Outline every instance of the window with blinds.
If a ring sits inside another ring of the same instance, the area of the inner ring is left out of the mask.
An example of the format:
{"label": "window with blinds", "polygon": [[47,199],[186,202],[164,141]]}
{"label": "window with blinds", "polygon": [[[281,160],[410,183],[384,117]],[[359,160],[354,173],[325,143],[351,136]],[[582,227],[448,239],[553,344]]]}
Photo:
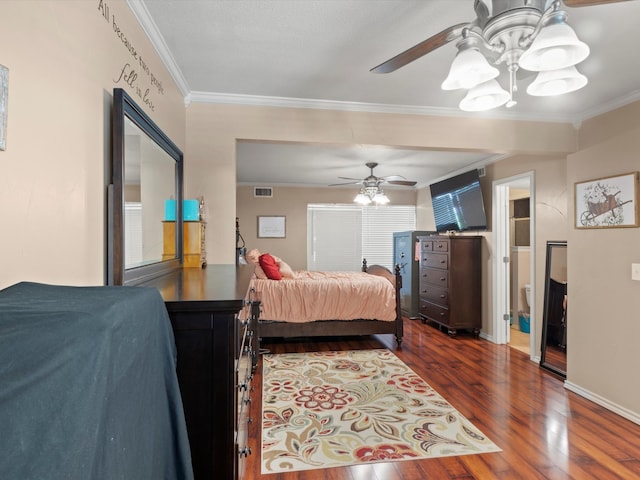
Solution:
{"label": "window with blinds", "polygon": [[415,230],[416,212],[415,206],[401,206],[397,205],[373,206],[323,204],[310,204],[307,209],[308,244],[307,249],[307,269],[326,271],[357,271],[361,269],[362,259],[366,258],[368,265],[377,264],[393,269],[393,232]]}
{"label": "window with blinds", "polygon": [[125,265],[130,266],[135,266],[140,265],[143,261],[143,244],[142,211],[142,203],[136,202],[126,202],[124,208],[124,228],[125,232],[124,236],[125,242],[124,250],[125,254]]}

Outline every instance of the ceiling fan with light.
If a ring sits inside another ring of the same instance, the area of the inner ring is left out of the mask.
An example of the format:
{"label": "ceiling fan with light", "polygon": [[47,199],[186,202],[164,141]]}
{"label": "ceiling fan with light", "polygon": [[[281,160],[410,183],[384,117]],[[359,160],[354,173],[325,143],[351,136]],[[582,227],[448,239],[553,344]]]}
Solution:
{"label": "ceiling fan with light", "polygon": [[[441,87],[445,90],[467,89],[467,94],[458,106],[465,111],[482,111],[505,105],[509,108],[517,104],[514,94],[518,89],[516,75],[520,69],[539,73],[536,78],[527,88],[527,93],[536,96],[558,95],[575,91],[585,86],[589,80],[574,67],[587,57],[590,51],[588,45],[579,40],[572,28],[567,23],[567,13],[561,9],[561,2],[568,7],[576,7],[615,3],[629,0],[540,0],[474,0],[476,19],[468,23],[460,23],[444,30],[375,67],[370,71],[376,73],[390,73],[455,40],[458,52]],[[495,78],[500,74],[499,65],[505,65],[509,76],[509,91],[502,88]]]}
{"label": "ceiling fan with light", "polygon": [[370,170],[370,175],[363,179],[359,179],[347,177],[337,177],[344,180],[352,180],[349,182],[332,184],[328,186],[356,185],[359,184],[362,186],[354,201],[365,205],[373,202],[377,204],[389,204],[389,200],[380,185],[385,184],[404,186],[415,186],[417,182],[407,180],[404,176],[397,175],[382,177],[376,177],[373,173],[373,169],[379,164],[375,162],[369,162],[365,164]]}

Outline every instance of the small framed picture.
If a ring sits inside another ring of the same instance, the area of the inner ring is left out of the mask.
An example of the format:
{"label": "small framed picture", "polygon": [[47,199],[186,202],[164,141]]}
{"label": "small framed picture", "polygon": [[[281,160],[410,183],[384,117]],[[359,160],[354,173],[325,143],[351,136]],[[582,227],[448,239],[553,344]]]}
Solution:
{"label": "small framed picture", "polygon": [[258,238],[286,238],[286,216],[258,216]]}
{"label": "small framed picture", "polygon": [[575,228],[604,228],[627,227],[638,227],[638,208],[637,204],[638,186],[638,171],[622,175],[602,178],[575,183]]}
{"label": "small framed picture", "polygon": [[8,69],[0,64],[0,150],[6,150],[6,141],[7,119],[8,97]]}

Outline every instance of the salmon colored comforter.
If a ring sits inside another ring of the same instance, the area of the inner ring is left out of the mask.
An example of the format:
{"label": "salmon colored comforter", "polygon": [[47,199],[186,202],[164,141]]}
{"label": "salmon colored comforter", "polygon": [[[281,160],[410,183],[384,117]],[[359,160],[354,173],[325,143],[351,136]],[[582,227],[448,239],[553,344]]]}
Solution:
{"label": "salmon colored comforter", "polygon": [[394,321],[396,317],[395,289],[392,283],[384,277],[361,272],[337,272],[297,271],[294,278],[284,278],[280,281],[254,278],[251,282],[256,291],[256,296],[261,302],[260,321],[285,321],[295,323],[300,323],[321,320],[339,320],[372,319],[386,321]]}

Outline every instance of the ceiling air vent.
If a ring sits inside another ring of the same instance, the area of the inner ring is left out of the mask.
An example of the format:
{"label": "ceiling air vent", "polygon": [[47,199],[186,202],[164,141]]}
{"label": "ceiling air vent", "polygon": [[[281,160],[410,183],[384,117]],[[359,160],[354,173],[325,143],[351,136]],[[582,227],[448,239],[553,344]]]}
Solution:
{"label": "ceiling air vent", "polygon": [[273,188],[271,187],[254,187],[254,197],[266,197],[270,198],[273,197]]}

